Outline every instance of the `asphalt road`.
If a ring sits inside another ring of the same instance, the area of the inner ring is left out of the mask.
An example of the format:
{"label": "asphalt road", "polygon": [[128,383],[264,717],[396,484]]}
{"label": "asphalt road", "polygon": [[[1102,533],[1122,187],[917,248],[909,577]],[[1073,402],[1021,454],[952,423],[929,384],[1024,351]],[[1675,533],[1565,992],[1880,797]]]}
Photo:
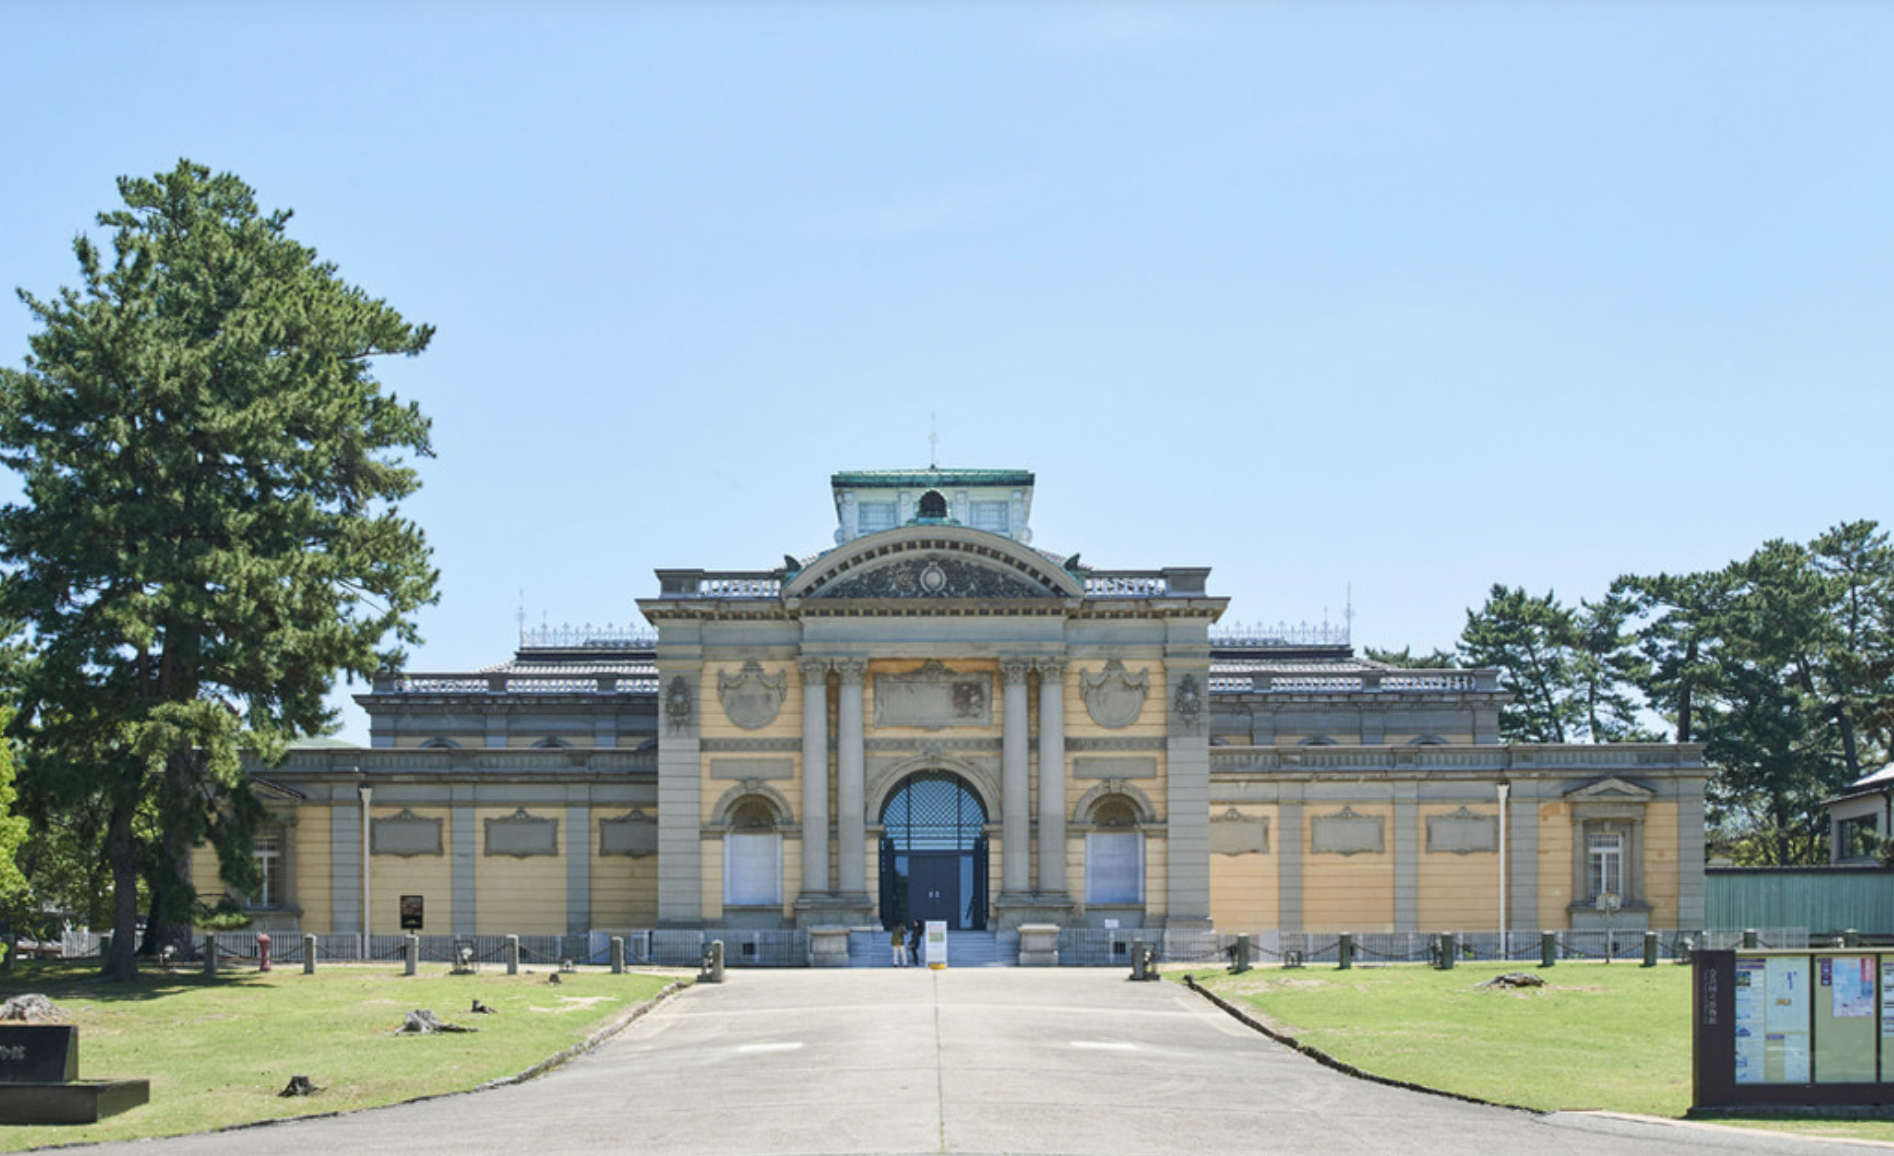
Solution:
{"label": "asphalt road", "polygon": [[533,1153],[755,1154],[759,1156],[954,1153],[1006,1153],[1126,1156],[1215,1153],[1326,1153],[1461,1156],[1686,1156],[1713,1152],[1888,1153],[1888,1146],[1842,1144],[1728,1129],[1571,1114],[1545,1116],[1475,1105],[1361,1081],[1324,1068],[1262,1037],[1176,984],[1131,984],[1121,970],[883,970],[731,972],[725,985],[696,987],[670,1000],[590,1055],[526,1084],[407,1105],[214,1135],[100,1146],[92,1151],[159,1156],[305,1152],[464,1156]]}

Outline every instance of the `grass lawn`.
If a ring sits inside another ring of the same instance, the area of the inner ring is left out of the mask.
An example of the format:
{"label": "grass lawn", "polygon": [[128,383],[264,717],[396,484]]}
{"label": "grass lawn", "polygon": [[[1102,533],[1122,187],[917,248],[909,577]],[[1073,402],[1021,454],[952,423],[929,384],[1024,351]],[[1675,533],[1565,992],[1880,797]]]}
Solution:
{"label": "grass lawn", "polygon": [[[1515,964],[1467,963],[1446,972],[1419,965],[1360,968],[1257,969],[1240,976],[1193,971],[1198,983],[1231,1002],[1247,1005],[1273,1026],[1322,1052],[1375,1075],[1500,1103],[1544,1110],[1602,1110],[1677,1118],[1686,1114],[1691,1099],[1690,968],[1667,964],[1647,970],[1636,965],[1563,962],[1547,970]],[[1894,1124],[1885,1120],[1758,1117],[1726,1122],[1806,1133],[1894,1141]],[[1541,975],[1546,987],[1511,991],[1479,989],[1479,983],[1501,973],[1524,970]]]}
{"label": "grass lawn", "polygon": [[[237,970],[212,979],[195,972],[149,973],[130,984],[104,984],[92,969],[24,961],[0,982],[0,998],[29,991],[46,993],[79,1027],[80,1079],[143,1077],[151,1082],[151,1103],[87,1127],[0,1127],[0,1152],[39,1146],[188,1133],[274,1118],[350,1110],[463,1090],[519,1073],[576,1044],[657,994],[676,976],[590,970],[561,976],[555,987],[545,971],[509,977],[498,967],[467,976],[448,975],[446,965],[425,966],[410,979],[396,965],[326,966],[307,976],[297,966],[264,973]],[[431,1009],[444,1021],[478,1028],[477,1032],[420,1036],[395,1035],[408,1009]],[[276,1094],[298,1073],[324,1090],[312,1097],[280,1098]],[[499,1014],[469,1014],[476,997]]]}

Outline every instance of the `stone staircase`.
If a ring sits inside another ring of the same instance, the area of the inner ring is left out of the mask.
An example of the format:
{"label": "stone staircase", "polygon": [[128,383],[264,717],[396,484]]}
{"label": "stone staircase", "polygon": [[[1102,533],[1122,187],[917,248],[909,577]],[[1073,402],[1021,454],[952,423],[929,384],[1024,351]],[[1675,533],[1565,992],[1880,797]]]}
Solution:
{"label": "stone staircase", "polygon": [[[948,968],[989,967],[1010,967],[1018,965],[1019,939],[1017,932],[973,931],[949,931],[948,936]],[[887,931],[851,931],[849,938],[848,967],[891,967],[891,947]]]}

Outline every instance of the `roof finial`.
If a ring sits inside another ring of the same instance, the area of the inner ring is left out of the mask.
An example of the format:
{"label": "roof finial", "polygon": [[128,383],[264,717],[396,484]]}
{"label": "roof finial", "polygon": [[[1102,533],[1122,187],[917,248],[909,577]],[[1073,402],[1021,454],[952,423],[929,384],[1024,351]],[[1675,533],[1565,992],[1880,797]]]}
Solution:
{"label": "roof finial", "polygon": [[929,470],[938,471],[938,436],[935,421],[935,414],[930,411],[930,431],[929,435],[930,451],[930,461]]}

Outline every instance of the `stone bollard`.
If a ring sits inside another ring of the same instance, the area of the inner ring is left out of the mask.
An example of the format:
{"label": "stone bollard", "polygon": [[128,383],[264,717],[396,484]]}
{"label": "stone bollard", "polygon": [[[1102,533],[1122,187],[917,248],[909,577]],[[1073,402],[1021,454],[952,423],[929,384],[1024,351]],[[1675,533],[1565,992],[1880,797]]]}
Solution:
{"label": "stone bollard", "polygon": [[613,936],[610,940],[610,974],[621,975],[625,973],[625,944],[622,936]]}
{"label": "stone bollard", "polygon": [[1843,934],[1843,946],[1847,948],[1857,948],[1861,946],[1861,938],[1858,930],[1850,928],[1845,930]]}
{"label": "stone bollard", "polygon": [[1658,932],[1647,930],[1644,934],[1644,949],[1642,967],[1653,968],[1657,966],[1659,949]]}
{"label": "stone bollard", "polygon": [[1742,933],[1741,942],[1742,948],[1748,950],[1756,950],[1759,946],[1759,939],[1758,932],[1753,929],[1745,929]]}
{"label": "stone bollard", "polygon": [[1132,941],[1131,950],[1131,959],[1132,967],[1130,978],[1135,981],[1142,981],[1146,979],[1146,966],[1147,956],[1144,942],[1140,939]]}
{"label": "stone bollard", "polygon": [[418,967],[420,948],[418,935],[411,932],[405,937],[404,950],[404,975],[409,976],[416,976],[418,972]]}
{"label": "stone bollard", "polygon": [[1438,941],[1438,966],[1443,970],[1451,970],[1456,966],[1457,944],[1455,933],[1447,932],[1440,935]]}
{"label": "stone bollard", "polygon": [[303,948],[303,973],[311,975],[315,973],[317,958],[317,937],[313,934],[304,934],[302,938]]}
{"label": "stone bollard", "polygon": [[1555,966],[1557,955],[1557,937],[1556,932],[1548,930],[1542,930],[1540,937],[1540,949],[1541,953],[1540,964],[1541,968],[1549,968]]}
{"label": "stone bollard", "polygon": [[1353,966],[1355,951],[1355,940],[1352,932],[1344,932],[1339,935],[1338,946],[1338,970],[1349,970]]}
{"label": "stone bollard", "polygon": [[1246,972],[1250,969],[1251,949],[1251,940],[1248,934],[1238,934],[1234,948],[1232,974],[1241,974]]}
{"label": "stone bollard", "polygon": [[207,976],[214,976],[218,974],[218,962],[217,937],[215,933],[206,935],[204,946],[203,973]]}
{"label": "stone bollard", "polygon": [[704,948],[700,969],[699,982],[720,983],[724,982],[725,965],[724,960],[724,943],[720,940],[713,940]]}
{"label": "stone bollard", "polygon": [[510,934],[506,937],[505,950],[507,975],[518,975],[520,968],[520,951],[519,938],[517,934]]}

